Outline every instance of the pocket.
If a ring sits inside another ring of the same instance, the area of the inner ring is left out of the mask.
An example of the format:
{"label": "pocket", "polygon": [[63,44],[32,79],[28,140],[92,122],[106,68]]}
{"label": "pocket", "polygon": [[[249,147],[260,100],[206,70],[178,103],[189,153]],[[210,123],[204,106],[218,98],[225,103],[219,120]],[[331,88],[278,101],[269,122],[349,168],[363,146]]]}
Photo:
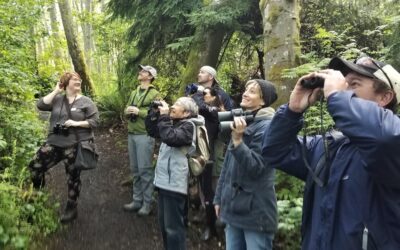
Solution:
{"label": "pocket", "polygon": [[231,211],[236,214],[249,214],[252,208],[253,198],[254,197],[253,193],[245,191],[244,190],[239,188],[235,192],[234,196],[232,197],[231,204]]}

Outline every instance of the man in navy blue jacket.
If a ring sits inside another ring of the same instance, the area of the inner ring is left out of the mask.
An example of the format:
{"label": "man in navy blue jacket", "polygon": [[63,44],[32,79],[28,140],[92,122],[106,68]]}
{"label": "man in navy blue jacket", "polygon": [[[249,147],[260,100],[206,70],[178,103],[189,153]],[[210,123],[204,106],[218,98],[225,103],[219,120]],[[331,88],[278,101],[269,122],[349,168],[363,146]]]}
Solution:
{"label": "man in navy blue jacket", "polygon": [[[380,249],[391,250],[400,249],[400,120],[394,113],[400,97],[400,74],[391,66],[366,57],[361,58],[353,63],[336,57],[331,60],[328,69],[309,74],[299,79],[290,97],[289,103],[280,107],[264,137],[262,154],[267,162],[284,171],[305,181],[302,227],[302,249],[313,250],[337,250]],[[328,150],[324,149],[324,140],[322,136],[306,137],[304,140],[296,135],[302,128],[304,111],[317,100],[318,93],[321,88],[304,88],[301,81],[316,77],[324,79],[323,92],[327,102],[328,111],[333,118],[338,131],[333,131],[326,134],[325,139],[328,145]]]}

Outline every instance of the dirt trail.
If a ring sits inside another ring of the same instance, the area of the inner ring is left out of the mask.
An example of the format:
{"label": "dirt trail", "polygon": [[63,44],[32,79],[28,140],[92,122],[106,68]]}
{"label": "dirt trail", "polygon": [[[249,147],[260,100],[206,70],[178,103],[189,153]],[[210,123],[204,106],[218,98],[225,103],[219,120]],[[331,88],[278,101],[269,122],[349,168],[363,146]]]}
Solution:
{"label": "dirt trail", "polygon": [[[151,216],[143,218],[133,213],[127,213],[122,210],[122,205],[131,200],[131,185],[121,185],[130,175],[126,142],[126,135],[122,132],[116,132],[110,133],[107,129],[96,132],[96,142],[101,158],[97,169],[83,172],[81,177],[82,183],[82,189],[78,205],[79,214],[77,220],[70,224],[65,226],[45,240],[39,249],[58,250],[114,250],[133,249],[137,250],[144,249],[163,249],[161,235],[157,224],[156,207]],[[64,207],[66,200],[66,176],[64,170],[59,167],[54,167],[46,177],[48,181],[48,188],[54,194],[56,201],[60,201],[60,214]],[[187,245],[189,249],[219,249],[216,239],[205,244],[199,240],[199,229],[191,226],[188,230]]]}

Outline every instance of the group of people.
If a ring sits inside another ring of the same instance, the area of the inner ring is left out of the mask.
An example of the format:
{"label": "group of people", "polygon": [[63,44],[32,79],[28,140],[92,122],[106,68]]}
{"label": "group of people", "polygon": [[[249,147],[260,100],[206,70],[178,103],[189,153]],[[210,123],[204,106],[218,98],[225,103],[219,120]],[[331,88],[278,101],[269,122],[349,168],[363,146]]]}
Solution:
{"label": "group of people", "polygon": [[[293,89],[288,103],[280,107],[277,111],[270,107],[278,98],[275,87],[271,82],[260,79],[248,80],[239,106],[247,116],[232,116],[229,142],[220,137],[218,112],[233,110],[233,105],[228,94],[219,86],[215,69],[209,66],[200,67],[197,83],[189,86],[185,97],[179,97],[171,107],[164,101],[152,83],[158,77],[155,67],[141,65],[138,75],[139,85],[131,94],[125,112],[128,119],[128,142],[129,160],[133,178],[133,194],[131,202],[123,206],[124,210],[137,212],[141,216],[148,216],[152,211],[153,190],[158,192],[158,218],[165,249],[186,249],[186,226],[188,186],[190,172],[187,157],[193,146],[194,134],[197,125],[205,125],[208,133],[211,157],[199,178],[202,193],[206,228],[202,237],[205,241],[217,233],[215,227],[218,218],[225,224],[226,249],[272,249],[278,222],[277,204],[275,190],[275,169],[279,169],[304,181],[305,185],[302,224],[302,249],[390,249],[400,249],[400,158],[396,153],[400,144],[400,119],[396,114],[396,108],[400,100],[400,75],[392,66],[364,56],[353,62],[336,57],[330,61],[327,69],[308,74],[300,78]],[[67,222],[77,218],[76,204],[80,186],[80,170],[74,168],[76,133],[80,134],[80,140],[93,142],[93,129],[97,124],[98,112],[92,101],[80,94],[80,76],[70,72],[63,77],[52,93],[39,100],[38,109],[51,111],[50,132],[47,141],[39,150],[29,166],[32,173],[33,186],[40,188],[44,185],[44,172],[60,161],[64,164],[68,175],[68,200],[66,210],[61,220]],[[335,128],[322,135],[310,136],[298,135],[303,126],[304,112],[319,99],[321,91],[325,97],[327,108],[335,123]],[[145,124],[148,108],[154,100],[160,100],[158,126],[161,143],[155,168],[153,162],[155,139],[147,134]],[[54,127],[61,124],[73,131],[67,135],[55,133]],[[324,84],[315,86],[304,85],[305,80],[320,79]]]}

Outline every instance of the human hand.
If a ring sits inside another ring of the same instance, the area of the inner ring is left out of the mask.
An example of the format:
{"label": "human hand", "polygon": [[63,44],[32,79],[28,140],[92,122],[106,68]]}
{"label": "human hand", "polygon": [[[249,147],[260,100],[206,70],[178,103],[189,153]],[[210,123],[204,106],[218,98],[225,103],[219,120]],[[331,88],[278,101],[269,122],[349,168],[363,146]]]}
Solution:
{"label": "human hand", "polygon": [[326,69],[320,71],[316,73],[316,76],[320,77],[325,79],[324,83],[324,87],[323,90],[325,98],[327,98],[332,94],[339,91],[343,91],[347,89],[348,87],[348,83],[347,83],[345,78],[341,72],[336,70],[330,69]]}
{"label": "human hand", "polygon": [[198,92],[202,93],[204,90],[206,88],[201,85],[198,85],[197,88],[197,92]]}
{"label": "human hand", "polygon": [[215,205],[214,207],[216,215],[219,219],[220,216],[220,206],[219,205]]}
{"label": "human hand", "polygon": [[239,145],[242,141],[244,131],[247,126],[247,124],[244,118],[242,117],[234,117],[234,121],[232,122],[230,128],[231,126],[232,131],[231,135],[232,137],[232,141],[235,147]]}
{"label": "human hand", "polygon": [[53,91],[54,92],[57,94],[62,92],[64,89],[63,88],[63,84],[62,86],[61,82],[58,81]]}
{"label": "human hand", "polygon": [[68,120],[63,124],[67,127],[75,127],[79,126],[79,122],[69,119],[70,120]]}
{"label": "human hand", "polygon": [[128,106],[125,111],[126,114],[133,114],[138,115],[139,111],[139,109],[137,107],[133,106]]}
{"label": "human hand", "polygon": [[316,72],[315,72],[304,76],[299,79],[296,84],[290,96],[289,105],[289,109],[293,111],[293,112],[302,113],[306,109],[317,101],[318,93],[320,92],[321,88],[310,89],[302,87],[301,82],[302,80],[317,76]]}
{"label": "human hand", "polygon": [[169,106],[165,101],[161,100],[162,106],[160,106],[158,107],[160,114],[161,115],[165,114],[169,114]]}

